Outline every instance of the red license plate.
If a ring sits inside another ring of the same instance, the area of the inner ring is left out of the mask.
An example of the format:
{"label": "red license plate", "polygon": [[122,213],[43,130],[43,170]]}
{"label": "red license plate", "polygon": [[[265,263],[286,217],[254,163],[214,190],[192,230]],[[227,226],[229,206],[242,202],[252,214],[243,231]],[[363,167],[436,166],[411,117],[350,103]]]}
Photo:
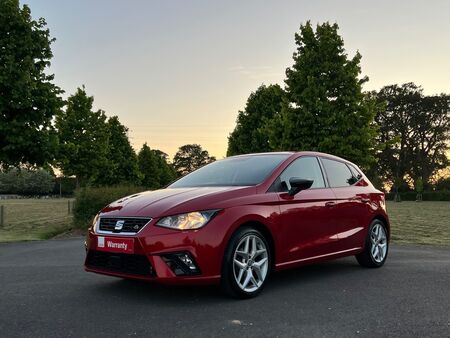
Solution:
{"label": "red license plate", "polygon": [[127,253],[131,254],[134,253],[134,238],[119,238],[113,237],[97,236],[97,250],[102,251],[122,253]]}

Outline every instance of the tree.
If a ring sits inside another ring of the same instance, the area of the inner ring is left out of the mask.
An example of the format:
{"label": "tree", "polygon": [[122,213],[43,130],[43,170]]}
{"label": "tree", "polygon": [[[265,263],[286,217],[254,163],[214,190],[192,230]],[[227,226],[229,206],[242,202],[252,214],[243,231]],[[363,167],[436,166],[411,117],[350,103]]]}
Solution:
{"label": "tree", "polygon": [[377,141],[384,144],[382,148],[377,154],[379,172],[384,181],[392,184],[396,193],[407,185],[404,179],[408,176],[414,181],[420,179],[424,187],[429,187],[430,179],[436,171],[448,165],[448,159],[446,155],[450,130],[450,96],[444,94],[436,96],[424,96],[422,88],[412,83],[407,83],[400,85],[391,85],[383,87],[376,95],[379,102],[386,102],[385,108],[376,115],[375,120],[379,128],[379,135]]}
{"label": "tree", "polygon": [[30,8],[26,5],[21,8],[18,0],[1,0],[0,5],[0,164],[5,167],[22,164],[41,165],[53,160],[57,142],[57,138],[52,125],[52,119],[64,104],[60,96],[62,90],[52,83],[54,76],[45,72],[52,58],[51,43],[55,40],[51,38],[44,19],[32,20]]}
{"label": "tree", "polygon": [[412,166],[410,175],[414,181],[419,180],[423,181],[424,186],[429,187],[431,177],[440,169],[447,167],[450,163],[447,154],[450,148],[449,139],[450,141],[450,95],[440,94],[442,95],[422,96],[417,114],[414,115],[411,121],[413,131]]}
{"label": "tree", "polygon": [[157,164],[157,160],[154,154],[146,142],[142,147],[138,154],[138,163],[139,169],[142,175],[142,185],[147,188],[151,189],[155,189],[159,188],[158,172]]}
{"label": "tree", "polygon": [[398,200],[398,194],[402,189],[402,187],[407,188],[405,180],[405,176],[409,171],[411,163],[411,124],[410,120],[417,109],[418,104],[421,95],[417,86],[412,83],[408,83],[401,86],[395,85],[383,87],[379,92],[374,94],[380,103],[385,103],[385,108],[377,113],[375,117],[375,122],[378,127],[379,133],[376,140],[379,143],[384,145],[377,153],[377,165],[379,175],[383,181],[392,185]]}
{"label": "tree", "polygon": [[271,150],[267,134],[263,128],[268,120],[272,119],[275,114],[279,114],[281,110],[281,106],[284,95],[283,89],[278,85],[270,85],[268,86],[262,85],[254,92],[252,92],[247,101],[246,106],[244,111],[239,111],[235,128],[228,138],[228,145],[227,156],[249,153],[266,152]]}
{"label": "tree", "polygon": [[110,117],[106,124],[108,134],[107,163],[107,169],[103,170],[101,175],[98,176],[95,182],[98,185],[110,185],[125,184],[138,185],[140,182],[140,174],[136,155],[129,141],[127,134],[128,128],[121,124],[117,116]]}
{"label": "tree", "polygon": [[152,151],[156,159],[157,166],[158,170],[158,178],[160,186],[160,187],[164,187],[176,179],[177,175],[177,174],[175,170],[172,165],[168,163],[168,155],[165,153],[157,149],[152,150]]}
{"label": "tree", "polygon": [[165,186],[176,178],[176,173],[172,166],[167,161],[168,155],[160,150],[153,150],[145,143],[138,154],[138,158],[139,168],[143,177],[142,184],[144,187],[152,189],[157,189]]}
{"label": "tree", "polygon": [[216,160],[216,158],[209,155],[208,151],[202,149],[201,145],[195,144],[186,144],[188,145],[181,146],[175,155],[173,161],[173,166],[179,175],[185,175],[203,166]]}
{"label": "tree", "polygon": [[105,174],[111,169],[109,165],[108,156],[108,145],[109,136],[105,113],[100,110],[93,112],[92,107],[94,98],[87,95],[84,86],[77,89],[76,93],[68,98],[66,110],[58,115],[56,119],[56,126],[58,130],[59,139],[58,164],[66,176],[76,175],[79,184],[83,186],[94,181],[100,176]]}
{"label": "tree", "polygon": [[352,59],[348,59],[344,46],[343,40],[338,33],[338,25],[326,23],[317,26],[315,31],[309,22],[300,26],[300,33],[295,34],[297,49],[293,56],[294,65],[286,70],[286,98],[282,106],[281,113],[275,115],[265,129],[269,136],[269,143],[274,150],[313,150],[327,152],[346,158],[366,168],[374,162],[374,154],[373,140],[376,134],[376,129],[373,124],[373,119],[378,108],[375,100],[366,95],[362,91],[362,85],[368,81],[367,77],[360,77],[361,71],[360,64],[361,56],[358,51]]}

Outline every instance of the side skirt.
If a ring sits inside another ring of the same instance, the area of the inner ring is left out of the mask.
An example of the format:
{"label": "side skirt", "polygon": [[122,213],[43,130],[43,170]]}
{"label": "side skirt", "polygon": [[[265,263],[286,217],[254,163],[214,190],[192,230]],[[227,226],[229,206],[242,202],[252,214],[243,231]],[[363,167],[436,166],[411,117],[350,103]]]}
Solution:
{"label": "side skirt", "polygon": [[364,248],[360,247],[356,247],[354,248],[348,249],[336,252],[329,253],[327,254],[310,257],[297,260],[279,263],[275,265],[275,270],[281,270],[286,269],[290,267],[306,264],[333,259],[341,257],[349,256],[360,252]]}

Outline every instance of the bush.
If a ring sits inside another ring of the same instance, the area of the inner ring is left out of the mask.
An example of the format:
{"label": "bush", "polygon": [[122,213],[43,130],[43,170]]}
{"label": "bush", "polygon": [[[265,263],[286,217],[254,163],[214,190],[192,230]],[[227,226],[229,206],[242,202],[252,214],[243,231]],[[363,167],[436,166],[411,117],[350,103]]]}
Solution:
{"label": "bush", "polygon": [[[450,201],[450,190],[442,190],[440,191],[424,191],[422,194],[422,200],[425,201]],[[417,192],[404,192],[399,194],[402,201],[416,201],[417,196]],[[386,199],[389,200],[394,200],[395,193],[390,193],[386,194]]]}
{"label": "bush", "polygon": [[145,188],[132,186],[117,186],[113,187],[102,187],[96,188],[92,187],[82,188],[77,190],[75,196],[76,196],[75,205],[73,210],[75,227],[82,228],[88,228],[90,225],[94,216],[103,208],[112,202],[126,196],[141,192],[145,190]]}
{"label": "bush", "polygon": [[47,171],[43,169],[23,169],[11,168],[5,172],[0,172],[0,194],[16,194],[28,196],[47,195],[53,190],[55,184],[54,181],[54,177]]}
{"label": "bush", "polygon": [[55,184],[52,193],[52,195],[60,195],[60,194],[65,197],[72,197],[74,196],[77,183],[76,181],[77,181],[75,177],[60,176],[55,178]]}

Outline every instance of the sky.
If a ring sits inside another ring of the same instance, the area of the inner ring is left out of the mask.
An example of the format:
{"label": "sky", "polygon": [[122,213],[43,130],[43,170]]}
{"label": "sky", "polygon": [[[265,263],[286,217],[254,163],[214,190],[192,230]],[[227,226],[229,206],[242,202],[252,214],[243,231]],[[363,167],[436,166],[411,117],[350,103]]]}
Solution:
{"label": "sky", "polygon": [[326,21],[337,22],[350,58],[358,49],[362,56],[362,74],[370,77],[365,90],[379,89],[384,85],[412,82],[422,86],[426,94],[450,93],[450,1],[360,1],[299,1],[263,1],[259,0],[221,1],[180,1],[50,0],[23,0],[31,9],[33,18],[44,17],[55,41],[52,46],[54,57],[49,71],[55,74],[55,82],[69,95],[84,84],[89,95],[94,95],[94,109],[104,109],[109,116],[116,115],[129,129],[129,137],[134,148],[139,149],[145,141],[151,148],[163,150],[172,158],[179,146],[190,143],[197,143],[218,158],[225,157],[228,135],[234,128],[238,111],[244,109],[247,98],[260,85],[278,83],[284,87],[285,69],[293,64],[292,55],[295,49],[294,36],[301,24],[309,20],[314,24]]}

